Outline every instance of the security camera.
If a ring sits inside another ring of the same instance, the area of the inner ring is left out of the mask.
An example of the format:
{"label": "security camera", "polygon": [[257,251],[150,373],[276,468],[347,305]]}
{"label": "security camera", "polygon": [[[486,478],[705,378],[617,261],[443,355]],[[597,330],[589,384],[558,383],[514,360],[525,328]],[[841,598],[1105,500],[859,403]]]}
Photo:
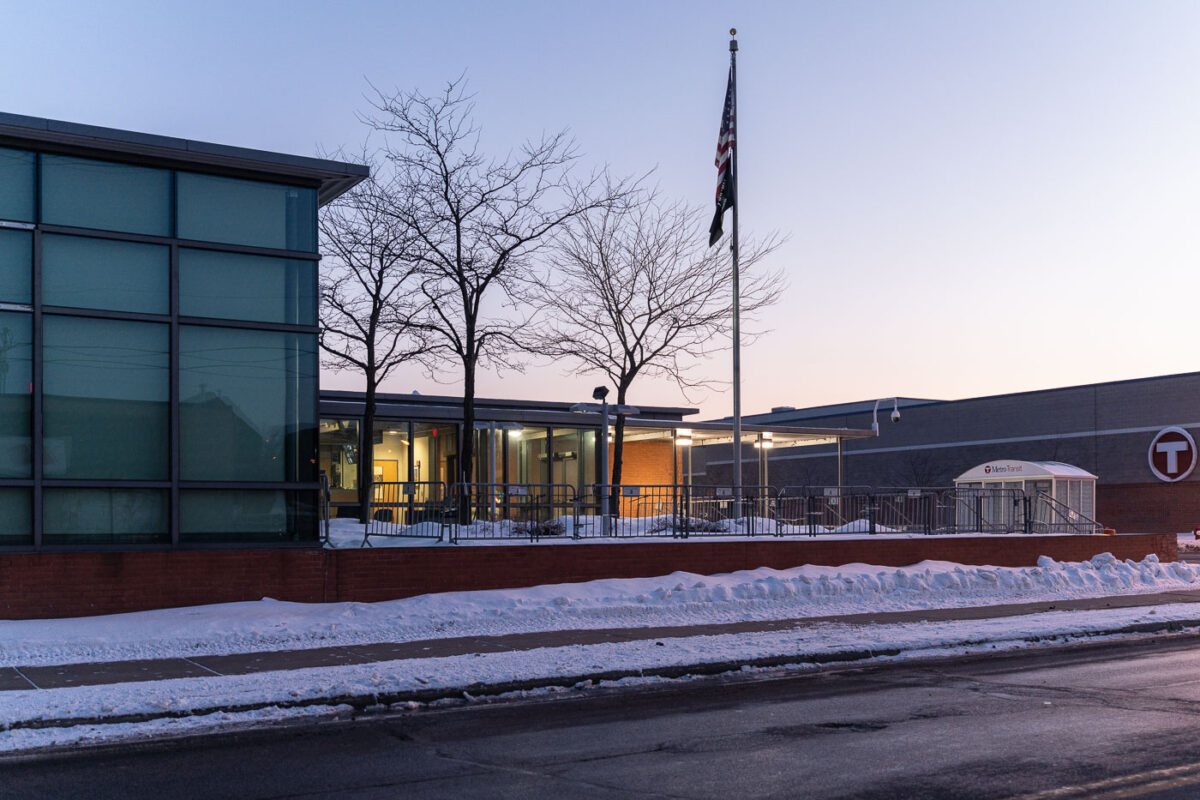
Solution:
{"label": "security camera", "polygon": [[894,409],[890,416],[892,423],[898,423],[901,417],[900,413],[898,409]]}
{"label": "security camera", "polygon": [[598,386],[593,391],[592,395],[593,399],[600,401],[604,401],[608,393],[608,387],[604,386]]}

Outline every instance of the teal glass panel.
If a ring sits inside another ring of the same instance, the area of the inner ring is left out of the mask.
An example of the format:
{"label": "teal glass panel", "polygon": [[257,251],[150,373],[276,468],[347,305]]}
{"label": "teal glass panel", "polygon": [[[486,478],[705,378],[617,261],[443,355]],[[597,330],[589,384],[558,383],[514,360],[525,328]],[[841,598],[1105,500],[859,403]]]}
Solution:
{"label": "teal glass panel", "polygon": [[46,315],[43,321],[44,352],[43,401],[44,450],[43,475],[57,478],[153,480],[167,478],[169,455],[169,327],[163,324]]}
{"label": "teal glass panel", "polygon": [[32,268],[33,254],[32,233],[27,231],[0,229],[0,302],[21,303],[28,304],[32,303]]}
{"label": "teal glass panel", "polygon": [[180,540],[187,543],[306,542],[315,544],[320,539],[314,492],[275,490],[185,490],[180,491]]}
{"label": "teal glass panel", "polygon": [[316,262],[189,249],[180,249],[180,314],[189,316],[309,325],[316,325],[316,293],[315,276]]}
{"label": "teal glass panel", "polygon": [[170,542],[167,491],[157,489],[48,488],[43,492],[43,543],[54,545],[85,544],[164,544]]}
{"label": "teal glass panel", "polygon": [[316,481],[316,416],[315,391],[317,370],[316,335],[184,326],[180,330],[180,439],[181,477],[186,480],[240,481]]}
{"label": "teal glass panel", "polygon": [[32,522],[30,490],[22,488],[1,488],[0,493],[0,546],[32,545]]}
{"label": "teal glass panel", "polygon": [[52,305],[134,312],[167,314],[170,310],[170,250],[165,246],[72,236],[47,235],[42,239],[42,295],[44,304]]}
{"label": "teal glass panel", "polygon": [[0,148],[0,219],[5,220],[25,222],[33,222],[35,209],[35,155],[31,152]]}
{"label": "teal glass panel", "polygon": [[171,173],[165,170],[62,156],[42,155],[41,200],[42,222],[49,224],[164,236],[170,235]]}
{"label": "teal glass panel", "polygon": [[0,312],[0,477],[15,478],[31,478],[32,353],[32,315],[15,312]]}
{"label": "teal glass panel", "polygon": [[316,193],[314,189],[191,173],[177,173],[177,221],[179,238],[187,239],[311,252],[316,252]]}

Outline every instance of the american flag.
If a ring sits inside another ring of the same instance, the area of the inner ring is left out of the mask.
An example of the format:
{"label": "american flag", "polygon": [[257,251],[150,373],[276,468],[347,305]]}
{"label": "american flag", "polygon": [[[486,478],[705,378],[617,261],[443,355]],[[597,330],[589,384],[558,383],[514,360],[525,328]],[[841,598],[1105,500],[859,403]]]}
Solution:
{"label": "american flag", "polygon": [[732,167],[732,161],[735,144],[735,110],[734,73],[731,65],[718,142],[715,163],[718,170],[718,183],[716,193],[716,209],[714,218],[710,227],[710,247],[718,241],[723,234],[722,222],[725,211],[735,205],[735,178]]}

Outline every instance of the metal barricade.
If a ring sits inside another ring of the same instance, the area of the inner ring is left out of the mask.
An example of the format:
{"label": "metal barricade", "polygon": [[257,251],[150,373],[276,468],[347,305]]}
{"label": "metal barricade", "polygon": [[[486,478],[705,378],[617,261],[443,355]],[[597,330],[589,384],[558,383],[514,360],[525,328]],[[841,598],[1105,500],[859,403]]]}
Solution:
{"label": "metal barricade", "polygon": [[322,539],[322,545],[328,547],[330,544],[330,504],[331,494],[329,476],[323,470],[319,475],[320,488],[319,489],[319,509],[321,523]]}
{"label": "metal barricade", "polygon": [[1044,491],[1039,491],[1029,504],[1031,508],[1031,532],[1043,533],[1097,534],[1103,532],[1103,526],[1094,520],[1071,508]]}
{"label": "metal barricade", "polygon": [[777,498],[775,520],[777,535],[801,534],[812,535],[831,533],[874,533],[872,491],[870,487],[860,486],[839,487],[784,487]]}
{"label": "metal barricade", "polygon": [[363,546],[370,546],[370,536],[443,539],[450,511],[448,504],[449,494],[445,482],[381,482],[372,484],[368,520],[364,535]]}
{"label": "metal barricade", "polygon": [[578,499],[575,487],[568,484],[530,484],[468,483],[451,486],[449,541],[518,538],[529,538],[532,542],[545,537],[574,535],[579,523]]}
{"label": "metal barricade", "polygon": [[[767,486],[743,486],[741,513],[737,512],[732,486],[672,484],[651,485],[627,484],[608,486],[593,484],[585,487],[580,497],[580,521],[576,538],[627,538],[668,536],[680,538],[691,536],[754,535],[768,531],[770,526],[763,520],[774,513],[775,491]],[[606,504],[609,512],[606,534],[602,508]],[[601,501],[606,490],[609,494],[607,504]]]}
{"label": "metal barricade", "polygon": [[[917,533],[935,534],[1036,532],[1041,533],[1097,533],[1103,527],[1044,493],[1030,499],[1021,489],[938,487],[786,487],[780,492],[769,486],[742,486],[742,505],[737,507],[732,486],[672,484],[603,486],[591,483],[579,492],[570,484],[523,484],[477,483],[447,485],[439,482],[375,483],[363,545],[375,536],[432,538],[451,541],[523,538],[535,541],[548,537],[611,538],[722,536]],[[323,514],[328,539],[327,493],[322,488]]]}
{"label": "metal barricade", "polygon": [[1010,533],[1023,531],[1025,527],[1025,495],[1022,489],[957,487],[953,491],[955,515],[954,532],[959,533]]}
{"label": "metal barricade", "polygon": [[934,534],[954,533],[956,529],[956,512],[955,489],[948,487],[888,487],[874,490],[873,516],[876,533],[896,532]]}
{"label": "metal barricade", "polygon": [[979,488],[902,487],[883,488],[857,486],[853,487],[784,487],[776,503],[776,526],[779,534],[906,533],[942,534],[975,532],[984,533],[1010,533],[1025,530],[1024,493],[1019,489]]}

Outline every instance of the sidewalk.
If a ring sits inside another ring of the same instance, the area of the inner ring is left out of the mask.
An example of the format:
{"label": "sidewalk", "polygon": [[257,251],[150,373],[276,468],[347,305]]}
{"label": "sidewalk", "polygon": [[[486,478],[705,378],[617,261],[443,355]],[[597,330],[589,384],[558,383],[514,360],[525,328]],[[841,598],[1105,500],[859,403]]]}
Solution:
{"label": "sidewalk", "polygon": [[1037,567],[1003,568],[931,562],[900,568],[856,565],[749,571],[709,576],[681,573],[642,579],[620,579],[418,597],[381,603],[297,604],[269,600],[75,619],[0,622],[0,758],[89,744],[201,734],[301,720],[315,721],[507,695],[549,695],[618,682],[628,684],[783,667],[813,670],[835,664],[872,664],[887,660],[957,657],[1122,634],[1154,635],[1200,628],[1200,570],[1190,564],[1121,561],[1105,554],[1077,564],[1041,560]]}
{"label": "sidewalk", "polygon": [[[1181,603],[1200,603],[1200,590],[1041,602],[742,622],[664,627],[588,629],[449,638],[221,655],[41,666],[0,667],[0,692],[120,684],[173,679],[253,675],[257,673],[366,664],[413,659],[424,659],[588,645],[797,630],[832,623],[848,625],[890,625],[907,623],[997,619],[1053,612],[1145,607]],[[1151,632],[1200,625],[1200,608],[1194,620],[1174,620],[1122,626],[1108,633]],[[840,653],[838,659],[823,658],[821,654],[792,653],[790,661],[816,663],[853,660]],[[692,665],[696,673],[713,673],[713,663]],[[644,669],[632,674],[647,674]]]}

